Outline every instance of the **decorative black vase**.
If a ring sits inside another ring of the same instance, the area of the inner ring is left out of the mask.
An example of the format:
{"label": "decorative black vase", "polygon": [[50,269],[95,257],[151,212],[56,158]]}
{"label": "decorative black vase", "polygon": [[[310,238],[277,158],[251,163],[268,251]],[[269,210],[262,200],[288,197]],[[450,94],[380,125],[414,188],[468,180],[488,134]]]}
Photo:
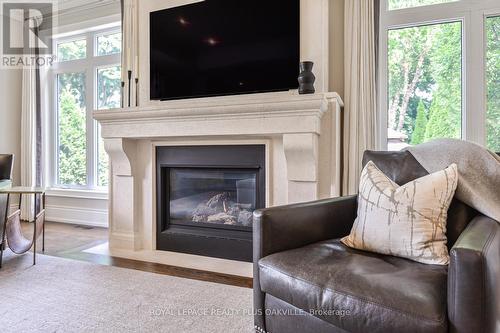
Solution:
{"label": "decorative black vase", "polygon": [[298,78],[299,86],[299,94],[311,94],[315,93],[314,83],[316,79],[312,71],[314,63],[310,61],[305,61],[300,63],[300,73]]}

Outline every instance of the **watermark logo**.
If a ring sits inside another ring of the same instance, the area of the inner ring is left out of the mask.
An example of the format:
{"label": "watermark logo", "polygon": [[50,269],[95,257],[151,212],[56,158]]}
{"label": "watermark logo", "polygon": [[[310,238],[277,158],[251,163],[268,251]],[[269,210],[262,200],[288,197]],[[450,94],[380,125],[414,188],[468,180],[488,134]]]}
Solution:
{"label": "watermark logo", "polygon": [[2,48],[0,66],[4,68],[13,68],[51,65],[54,59],[52,38],[54,23],[54,18],[55,2],[48,0],[43,1],[1,0],[0,2],[2,26],[1,42]]}

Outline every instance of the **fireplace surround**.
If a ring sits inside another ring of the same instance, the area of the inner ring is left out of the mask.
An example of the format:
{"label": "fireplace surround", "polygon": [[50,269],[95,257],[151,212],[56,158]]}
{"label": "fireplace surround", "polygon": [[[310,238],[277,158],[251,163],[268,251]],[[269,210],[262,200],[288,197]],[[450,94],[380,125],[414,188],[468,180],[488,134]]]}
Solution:
{"label": "fireplace surround", "polygon": [[94,118],[99,121],[105,148],[110,160],[109,215],[109,252],[114,256],[245,276],[251,276],[252,265],[246,262],[160,250],[157,241],[157,186],[156,147],[265,145],[265,207],[308,201],[339,195],[341,151],[340,146],[341,123],[340,119],[342,102],[336,93],[319,93],[299,96],[295,91],[162,102],[160,104],[126,109],[94,111]]}
{"label": "fireplace surround", "polygon": [[211,146],[156,146],[157,235],[156,249],[251,262],[252,258],[252,214],[254,210],[265,207],[265,145],[215,145]]}

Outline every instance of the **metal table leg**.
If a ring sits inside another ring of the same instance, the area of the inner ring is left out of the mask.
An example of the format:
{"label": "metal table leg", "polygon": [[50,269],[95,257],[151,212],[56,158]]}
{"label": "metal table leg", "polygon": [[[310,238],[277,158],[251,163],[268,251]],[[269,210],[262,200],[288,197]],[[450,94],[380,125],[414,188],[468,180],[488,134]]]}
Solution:
{"label": "metal table leg", "polygon": [[[45,219],[41,222],[43,223],[42,228],[42,252],[46,251],[45,250]],[[45,208],[45,194],[46,193],[42,194],[42,205],[41,209],[44,210]]]}
{"label": "metal table leg", "polygon": [[9,213],[9,209],[10,203],[9,205],[10,198],[10,194],[7,194],[7,203],[6,207],[5,216],[1,217],[0,218],[3,218],[2,240],[0,246],[0,269],[2,268],[2,264],[3,254],[5,247],[6,226],[7,218]]}
{"label": "metal table leg", "polygon": [[36,194],[34,194],[35,200],[35,204],[33,208],[34,212],[34,220],[33,241],[33,265],[36,265],[36,222],[37,224],[36,217],[37,214],[36,209]]}

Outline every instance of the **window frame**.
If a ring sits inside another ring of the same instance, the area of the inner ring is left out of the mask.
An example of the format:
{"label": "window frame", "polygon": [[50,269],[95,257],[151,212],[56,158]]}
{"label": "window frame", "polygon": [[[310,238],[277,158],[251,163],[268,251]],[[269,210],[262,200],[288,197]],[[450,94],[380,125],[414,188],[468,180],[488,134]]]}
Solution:
{"label": "window frame", "polygon": [[[97,70],[104,67],[121,66],[121,52],[108,55],[97,56],[97,37],[105,34],[120,33],[121,31],[119,26],[112,26],[114,27],[79,33],[71,34],[67,34],[63,37],[58,38],[54,38],[53,44],[56,51],[58,44],[82,39],[86,39],[86,51],[87,57],[83,59],[71,60],[54,63],[49,72],[48,78],[50,98],[49,96],[50,121],[52,129],[49,139],[50,161],[48,177],[51,188],[60,189],[87,190],[98,191],[107,191],[107,187],[103,186],[98,186],[98,178],[99,174],[98,165],[99,161],[98,146],[98,124],[93,118],[91,113],[98,108],[97,79]],[[71,185],[59,183],[59,172],[58,168],[59,160],[59,133],[58,118],[59,114],[58,105],[58,98],[57,79],[58,75],[65,73],[84,73],[85,77],[85,90],[86,94],[85,98],[86,110],[86,185]]]}
{"label": "window frame", "polygon": [[400,9],[388,10],[388,0],[382,0],[380,4],[379,67],[379,84],[378,121],[377,149],[387,150],[388,106],[388,32],[393,29],[462,21],[462,139],[475,142],[481,145],[486,145],[486,100],[487,96],[486,77],[486,17],[500,15],[500,6],[497,0],[460,0],[453,2]]}

